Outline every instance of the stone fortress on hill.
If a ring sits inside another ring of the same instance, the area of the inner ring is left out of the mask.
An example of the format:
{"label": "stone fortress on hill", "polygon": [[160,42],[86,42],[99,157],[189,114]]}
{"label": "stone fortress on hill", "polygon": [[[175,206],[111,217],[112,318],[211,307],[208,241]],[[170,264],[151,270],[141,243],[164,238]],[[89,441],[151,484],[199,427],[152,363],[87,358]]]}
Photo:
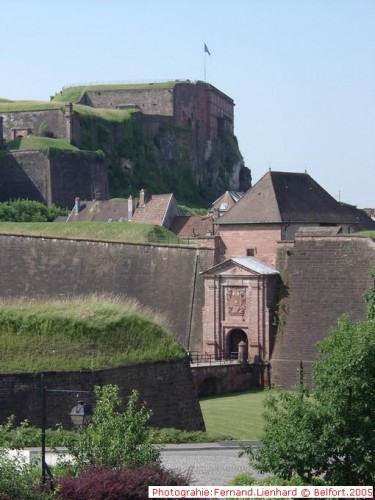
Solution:
{"label": "stone fortress on hill", "polygon": [[[205,82],[175,81],[166,83],[78,88],[74,96],[74,103],[65,101],[64,93],[58,94],[48,103],[14,109],[9,105],[4,112],[0,110],[0,142],[19,140],[28,136],[61,139],[74,146],[56,149],[52,142],[47,151],[41,146],[39,150],[11,149],[11,144],[0,159],[0,201],[18,197],[33,199],[70,208],[76,195],[83,199],[108,199],[110,192],[107,178],[116,175],[137,188],[149,187],[150,179],[157,176],[161,179],[169,174],[173,176],[185,176],[195,190],[209,185],[212,193],[218,194],[225,189],[246,191],[251,185],[250,171],[245,167],[234,136],[234,100],[213,86]],[[148,153],[152,158],[149,171],[144,172],[144,160],[139,159],[140,152],[130,151],[138,148],[142,140],[142,147],[148,147]],[[99,110],[108,110],[113,113],[104,119]],[[131,138],[137,134],[137,137],[131,145]],[[177,184],[172,180],[169,185]]]}
{"label": "stone fortress on hill", "polygon": [[[223,196],[217,199],[207,216],[184,217],[180,215],[173,195],[147,193],[147,183],[137,197],[111,203],[108,199],[107,167],[101,155],[92,152],[49,151],[7,151],[0,159],[1,178],[0,198],[27,197],[61,205],[72,205],[73,196],[80,196],[80,204],[72,210],[68,220],[147,221],[168,226],[183,239],[181,245],[133,244],[19,236],[0,234],[2,294],[6,296],[63,295],[105,292],[130,296],[159,311],[168,318],[173,333],[186,350],[215,359],[236,357],[244,344],[250,366],[268,366],[271,383],[291,388],[296,382],[296,371],[303,362],[306,379],[310,378],[316,342],[326,335],[341,314],[347,313],[354,321],[365,318],[364,293],[372,287],[370,272],[375,263],[375,242],[370,238],[356,236],[363,229],[375,230],[375,222],[364,211],[337,201],[306,173],[267,172],[252,188],[250,174],[239,156],[220,180],[217,168],[206,161],[212,154],[216,138],[234,134],[233,100],[211,85],[201,82],[176,82],[159,86],[150,84],[143,88],[113,89],[80,89],[75,104],[63,103],[63,109],[0,112],[3,141],[49,132],[50,137],[64,139],[78,146],[87,140],[82,125],[86,119],[79,106],[97,110],[133,111],[136,116],[141,115],[142,132],[153,138],[166,129],[158,149],[164,160],[184,161],[184,156],[177,156],[171,125],[179,127],[196,181],[204,182],[208,175],[226,183]],[[135,169],[125,151],[118,161],[128,169]],[[119,124],[111,123],[110,133],[121,140]],[[220,392],[220,379],[211,380],[214,391]]]}

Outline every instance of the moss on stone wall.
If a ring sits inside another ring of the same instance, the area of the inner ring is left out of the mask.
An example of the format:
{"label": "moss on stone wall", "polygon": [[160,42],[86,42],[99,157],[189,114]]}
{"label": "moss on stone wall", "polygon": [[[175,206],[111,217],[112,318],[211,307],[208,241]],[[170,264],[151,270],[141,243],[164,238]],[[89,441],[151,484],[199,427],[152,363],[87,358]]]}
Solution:
{"label": "moss on stone wall", "polygon": [[159,131],[153,138],[145,133],[142,113],[133,113],[121,122],[111,120],[85,114],[80,115],[81,135],[81,149],[103,150],[108,167],[110,197],[122,197],[137,193],[141,187],[152,193],[173,192],[180,202],[207,205],[224,191],[230,187],[230,179],[235,165],[242,160],[235,137],[226,135],[216,138],[213,144],[209,160],[200,166],[198,159],[197,145],[190,129],[169,125],[161,127]]}

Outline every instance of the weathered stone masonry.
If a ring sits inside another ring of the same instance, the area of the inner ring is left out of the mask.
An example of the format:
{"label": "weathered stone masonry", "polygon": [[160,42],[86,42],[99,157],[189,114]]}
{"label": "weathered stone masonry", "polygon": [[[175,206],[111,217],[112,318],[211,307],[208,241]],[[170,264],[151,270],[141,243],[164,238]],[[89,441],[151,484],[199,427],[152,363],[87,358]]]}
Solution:
{"label": "weathered stone masonry", "polygon": [[170,246],[143,245],[33,237],[0,235],[0,272],[2,285],[0,291],[0,295],[6,297],[26,296],[30,297],[41,296],[54,297],[95,293],[108,293],[123,296],[130,296],[164,315],[170,325],[170,330],[186,349],[201,350],[201,314],[203,298],[203,285],[199,275],[200,270],[213,266],[214,249]]}
{"label": "weathered stone masonry", "polygon": [[[153,413],[151,424],[156,427],[172,427],[189,430],[204,430],[204,423],[189,366],[184,362],[161,362],[125,366],[106,370],[54,372],[45,373],[45,386],[49,389],[92,391],[95,385],[115,384],[119,386],[121,399],[125,404],[133,388],[140,392],[140,401],[145,401]],[[31,425],[40,426],[41,418],[41,382],[40,373],[0,374],[0,422],[5,421],[10,415],[15,414],[18,422],[28,418]],[[71,422],[68,413],[76,403],[76,394],[47,393],[47,426],[52,427],[58,423],[62,423],[66,427],[71,427]],[[93,396],[82,394],[82,399],[90,403],[95,401]]]}
{"label": "weathered stone masonry", "polygon": [[364,320],[366,315],[366,305],[363,296],[373,285],[373,279],[370,274],[375,265],[375,242],[368,238],[341,236],[333,237],[305,237],[297,238],[293,248],[279,250],[277,266],[285,283],[284,307],[272,354],[272,380],[274,384],[290,388],[298,382],[297,370],[301,359],[303,363],[305,381],[310,383],[312,364],[315,358],[315,344],[328,334],[330,328],[334,326],[341,315],[346,314],[354,321]]}

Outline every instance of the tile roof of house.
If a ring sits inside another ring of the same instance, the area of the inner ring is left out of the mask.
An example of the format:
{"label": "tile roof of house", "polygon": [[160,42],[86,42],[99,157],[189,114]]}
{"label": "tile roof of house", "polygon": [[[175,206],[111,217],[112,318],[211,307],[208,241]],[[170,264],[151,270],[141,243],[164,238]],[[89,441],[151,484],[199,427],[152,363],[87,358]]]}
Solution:
{"label": "tile roof of house", "polygon": [[174,220],[171,230],[180,237],[184,238],[199,237],[204,237],[213,233],[213,222],[211,216],[177,216]]}
{"label": "tile roof of house", "polygon": [[80,202],[80,209],[78,214],[75,213],[75,209],[73,209],[68,218],[68,222],[79,221],[105,222],[110,221],[127,221],[128,215],[128,200],[124,199],[117,200],[105,200],[83,201]]}
{"label": "tile roof of house", "polygon": [[[79,213],[76,215],[74,207],[68,218],[69,222],[76,221],[87,221],[100,222],[115,221],[126,222],[128,219],[128,199],[111,199],[113,200],[81,201]],[[147,195],[145,205],[141,208],[137,198],[133,199],[133,203],[136,207],[132,217],[132,221],[138,223],[148,223],[156,225],[163,225],[164,220],[169,206],[173,199],[173,194],[160,194],[156,195]]]}
{"label": "tile roof of house", "polygon": [[147,195],[145,204],[143,207],[139,206],[135,209],[132,220],[134,222],[155,224],[156,225],[163,225],[164,219],[166,215],[168,208],[169,204],[172,202],[173,194],[169,193],[170,194]]}
{"label": "tile roof of house", "polygon": [[357,224],[358,220],[351,210],[339,203],[314,180],[306,173],[274,172],[270,171],[265,174],[228,212],[217,220],[217,224],[266,223],[298,223]]}

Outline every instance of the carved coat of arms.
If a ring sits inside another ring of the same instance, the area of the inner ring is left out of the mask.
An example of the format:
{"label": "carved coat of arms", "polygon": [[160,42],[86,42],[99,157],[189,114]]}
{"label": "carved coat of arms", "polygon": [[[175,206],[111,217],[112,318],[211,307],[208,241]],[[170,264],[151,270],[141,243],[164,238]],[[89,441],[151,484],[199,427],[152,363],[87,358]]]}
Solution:
{"label": "carved coat of arms", "polygon": [[246,287],[228,287],[226,291],[226,306],[229,315],[236,316],[244,316],[246,308]]}

